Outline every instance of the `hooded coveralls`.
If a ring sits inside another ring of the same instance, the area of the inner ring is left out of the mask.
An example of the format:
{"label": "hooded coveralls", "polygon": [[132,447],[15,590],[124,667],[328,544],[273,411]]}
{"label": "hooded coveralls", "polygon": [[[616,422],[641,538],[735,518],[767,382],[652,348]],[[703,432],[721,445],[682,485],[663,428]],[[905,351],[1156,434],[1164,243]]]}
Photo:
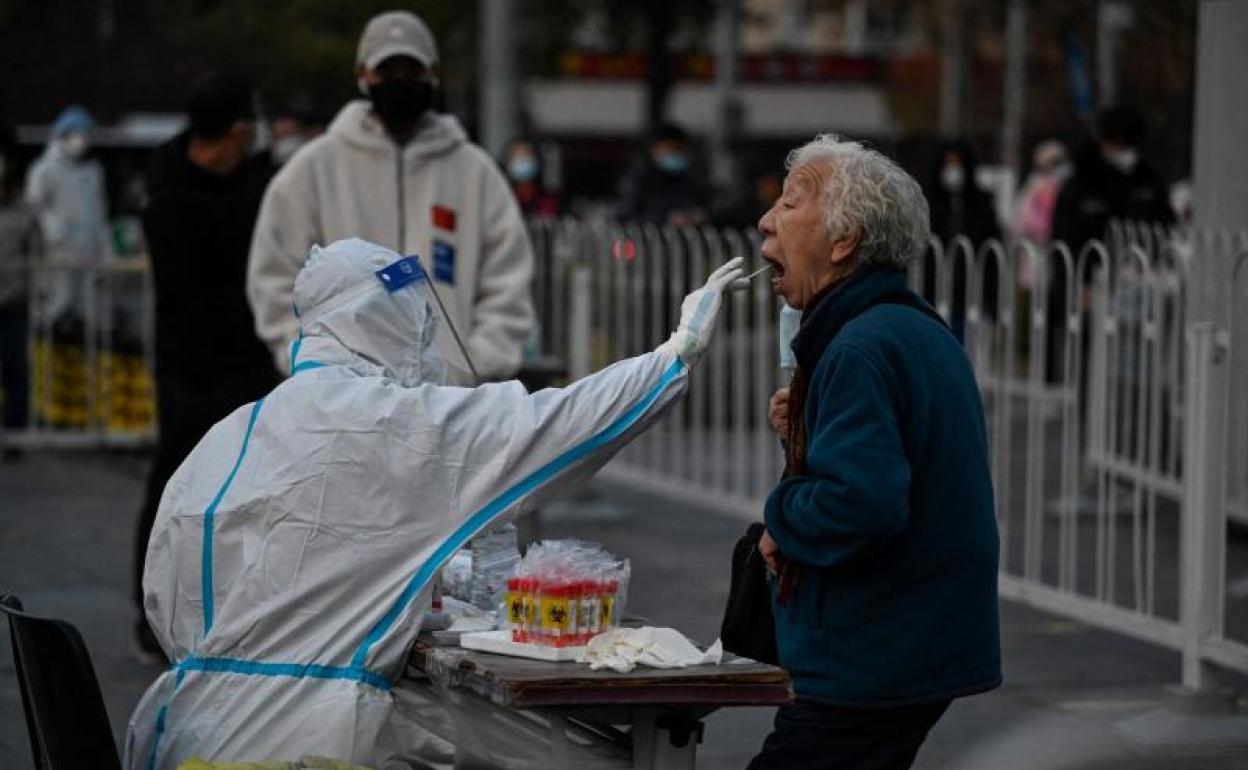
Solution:
{"label": "hooded coveralls", "polygon": [[292,759],[315,753],[380,768],[405,767],[425,736],[395,726],[403,721],[392,693],[429,602],[430,582],[454,551],[486,528],[531,509],[544,497],[589,475],[656,418],[687,386],[687,368],[669,347],[615,364],[566,388],[529,393],[516,381],[469,389],[438,386],[442,363],[433,340],[435,324],[420,281],[391,291],[375,272],[396,264],[397,254],[358,239],[314,249],[293,290],[301,327],[292,375],[261,401],[241,407],[211,429],[168,482],[148,549],[144,586],[146,615],[174,666],[151,686],[130,720],[125,767],[171,770],[191,755],[221,761]]}
{"label": "hooded coveralls", "polygon": [[[36,215],[48,255],[66,266],[97,266],[112,253],[109,237],[108,207],[103,169],[96,159],[71,157],[60,140],[69,133],[89,133],[95,126],[90,116],[81,107],[70,107],[65,110],[53,125],[46,149],[32,166],[26,180],[25,199]],[[68,310],[83,312],[87,276],[68,271],[56,273],[46,311],[53,318]]]}

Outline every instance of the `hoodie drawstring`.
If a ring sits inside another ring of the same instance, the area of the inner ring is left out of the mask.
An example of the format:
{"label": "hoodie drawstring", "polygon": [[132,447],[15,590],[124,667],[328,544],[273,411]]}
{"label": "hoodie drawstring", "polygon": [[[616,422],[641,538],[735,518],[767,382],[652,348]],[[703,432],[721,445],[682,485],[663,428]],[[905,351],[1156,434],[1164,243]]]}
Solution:
{"label": "hoodie drawstring", "polygon": [[403,148],[396,143],[396,173],[398,212],[398,240],[395,251],[400,254],[405,254],[405,188],[403,174]]}

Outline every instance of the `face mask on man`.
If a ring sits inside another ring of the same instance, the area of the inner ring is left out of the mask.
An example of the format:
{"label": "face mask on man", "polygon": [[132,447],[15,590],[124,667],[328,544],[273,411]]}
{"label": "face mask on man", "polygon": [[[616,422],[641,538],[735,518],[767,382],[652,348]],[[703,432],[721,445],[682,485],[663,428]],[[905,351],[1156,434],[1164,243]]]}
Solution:
{"label": "face mask on man", "polygon": [[274,142],[272,148],[272,156],[275,163],[279,165],[283,165],[292,158],[296,151],[302,147],[307,141],[304,137],[296,134],[281,137]]}
{"label": "face mask on man", "polygon": [[406,140],[411,134],[420,118],[431,108],[433,101],[433,85],[430,81],[383,80],[368,87],[368,95],[374,110],[389,135],[394,139]]}
{"label": "face mask on man", "polygon": [[508,175],[515,181],[519,183],[526,183],[534,180],[538,171],[538,165],[536,161],[533,157],[525,155],[518,155],[510,160],[507,167]]}
{"label": "face mask on man", "polygon": [[89,148],[89,143],[85,135],[80,133],[71,133],[62,137],[60,140],[61,145],[68,156],[76,160],[82,158],[86,153]]}
{"label": "face mask on man", "polygon": [[689,156],[681,152],[665,152],[657,155],[656,160],[657,165],[660,170],[668,174],[677,175],[686,171],[689,166]]}
{"label": "face mask on man", "polygon": [[963,168],[958,165],[947,165],[942,169],[941,176],[941,181],[942,185],[947,191],[954,192],[958,192],[962,190],[965,184],[965,174]]}
{"label": "face mask on man", "polygon": [[1132,172],[1138,162],[1138,151],[1132,148],[1122,148],[1103,151],[1103,155],[1108,163],[1124,174],[1128,174]]}

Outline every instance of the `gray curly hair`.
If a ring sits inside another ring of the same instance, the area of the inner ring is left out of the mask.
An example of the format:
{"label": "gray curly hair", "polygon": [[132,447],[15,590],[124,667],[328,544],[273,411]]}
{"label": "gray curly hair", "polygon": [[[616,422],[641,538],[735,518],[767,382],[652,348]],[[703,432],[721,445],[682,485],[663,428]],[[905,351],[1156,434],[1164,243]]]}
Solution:
{"label": "gray curly hair", "polygon": [[834,134],[827,133],[790,152],[786,159],[786,170],[810,164],[831,166],[833,173],[824,173],[822,194],[826,207],[825,221],[830,235],[837,240],[858,231],[862,234],[857,253],[860,263],[885,265],[904,269],[910,261],[920,255],[928,242],[930,232],[928,204],[918,183],[888,157],[855,141],[845,140]]}

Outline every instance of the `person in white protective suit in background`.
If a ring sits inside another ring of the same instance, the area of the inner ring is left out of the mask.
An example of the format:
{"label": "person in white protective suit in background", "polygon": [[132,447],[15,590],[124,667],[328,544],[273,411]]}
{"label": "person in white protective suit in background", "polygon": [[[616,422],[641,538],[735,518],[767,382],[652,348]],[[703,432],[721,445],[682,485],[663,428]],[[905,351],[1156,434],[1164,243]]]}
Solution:
{"label": "person in white protective suit in background", "polygon": [[436,317],[418,261],[355,238],[312,250],[293,290],[301,337],[292,345],[293,374],[262,400],[241,407],[211,429],[167,483],[147,553],[144,592],[146,616],[173,666],[150,687],[131,718],[125,749],[127,769],[172,770],[192,755],[221,762],[328,756],[377,768],[409,767],[422,754],[449,761],[449,747],[403,720],[392,693],[430,600],[432,578],[457,549],[484,530],[533,508],[540,500],[590,475],[657,418],[687,387],[688,371],[708,346],[723,292],[745,285],[739,258],[715,271],[704,287],[685,298],[678,330],[654,352],[616,363],[565,388],[529,393],[516,381],[465,388],[440,386],[445,361],[433,343]]}
{"label": "person in white protective suit in background", "polygon": [[89,275],[67,268],[99,266],[111,253],[108,209],[103,168],[99,162],[88,155],[95,124],[89,112],[83,107],[75,105],[66,108],[53,124],[46,150],[34,163],[27,178],[24,196],[27,203],[36,214],[47,253],[55,263],[67,269],[55,275],[47,308],[48,318],[55,319],[67,312],[83,314]]}

